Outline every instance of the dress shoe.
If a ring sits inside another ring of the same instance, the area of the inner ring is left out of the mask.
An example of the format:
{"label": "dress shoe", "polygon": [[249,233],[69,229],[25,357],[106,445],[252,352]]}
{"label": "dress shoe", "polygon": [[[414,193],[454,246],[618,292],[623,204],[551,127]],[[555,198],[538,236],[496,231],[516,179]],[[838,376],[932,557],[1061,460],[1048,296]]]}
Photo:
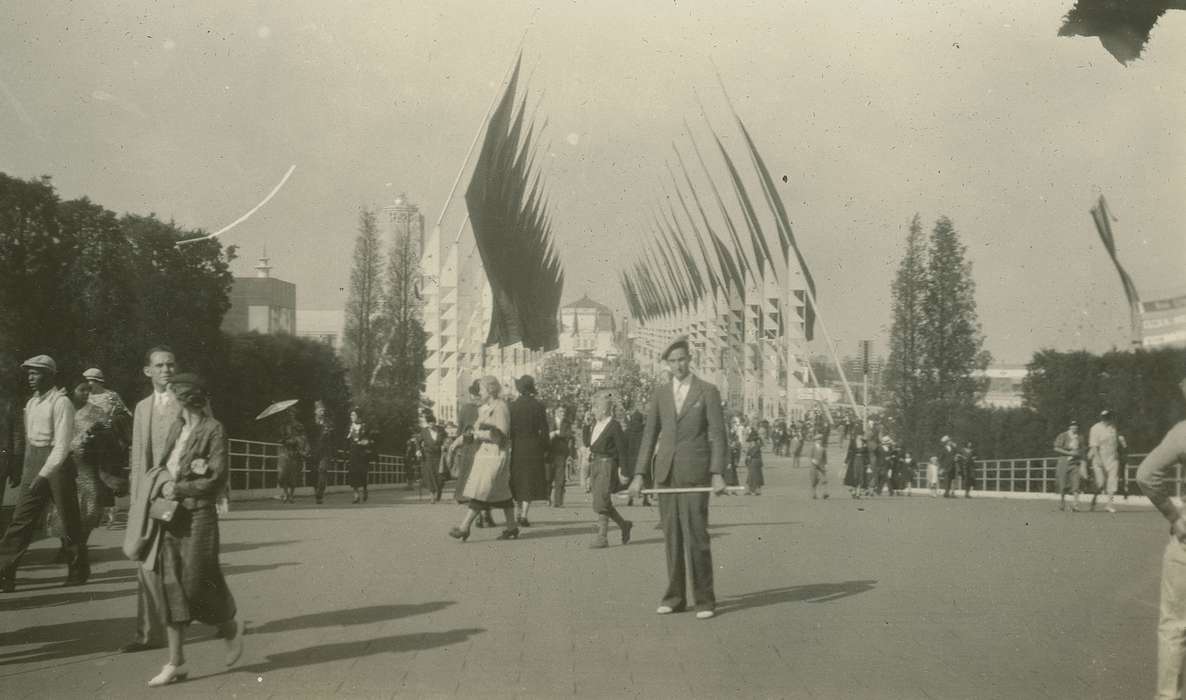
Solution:
{"label": "dress shoe", "polygon": [[226,640],[227,650],[225,661],[226,666],[233,666],[239,659],[242,655],[244,648],[245,623],[241,620],[235,620],[234,636]]}
{"label": "dress shoe", "polygon": [[520,532],[518,527],[504,529],[496,538],[498,540],[505,540],[518,539]]}
{"label": "dress shoe", "polygon": [[148,687],[159,687],[187,679],[188,674],[188,670],[185,665],[175,666],[172,664],[166,664],[158,675],[148,681]]}
{"label": "dress shoe", "polygon": [[707,610],[701,610],[696,613],[696,618],[699,620],[705,620],[710,619],[715,616],[715,611],[709,609]]}
{"label": "dress shoe", "polygon": [[621,528],[621,543],[624,545],[629,543],[631,539],[631,532],[634,525],[632,521],[625,521]]}
{"label": "dress shoe", "polygon": [[674,613],[675,609],[671,606],[665,605],[661,605],[656,609],[656,613],[660,615],[665,615]]}
{"label": "dress shoe", "polygon": [[463,530],[459,528],[455,527],[448,532],[449,536],[460,541],[465,542],[468,538],[470,534],[470,530]]}

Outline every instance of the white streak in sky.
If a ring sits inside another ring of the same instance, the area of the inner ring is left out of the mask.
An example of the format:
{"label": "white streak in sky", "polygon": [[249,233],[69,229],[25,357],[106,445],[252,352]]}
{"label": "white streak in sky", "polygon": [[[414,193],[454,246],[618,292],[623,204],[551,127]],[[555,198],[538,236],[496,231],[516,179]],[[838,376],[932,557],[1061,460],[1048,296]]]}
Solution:
{"label": "white streak in sky", "polygon": [[233,228],[246,220],[270,201],[284,185],[295,169],[295,164],[292,164],[281,180],[261,202],[233,222],[213,233],[206,236],[182,240],[175,244],[179,247],[185,244],[203,240],[207,240],[212,239]]}

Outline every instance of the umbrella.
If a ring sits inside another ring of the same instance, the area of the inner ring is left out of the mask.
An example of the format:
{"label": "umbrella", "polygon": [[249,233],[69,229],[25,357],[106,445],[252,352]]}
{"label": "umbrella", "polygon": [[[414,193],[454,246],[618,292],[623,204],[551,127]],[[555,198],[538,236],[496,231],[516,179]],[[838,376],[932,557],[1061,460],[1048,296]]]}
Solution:
{"label": "umbrella", "polygon": [[260,420],[280,413],[290,408],[299,402],[297,399],[278,401],[270,405],[256,417],[256,420]]}

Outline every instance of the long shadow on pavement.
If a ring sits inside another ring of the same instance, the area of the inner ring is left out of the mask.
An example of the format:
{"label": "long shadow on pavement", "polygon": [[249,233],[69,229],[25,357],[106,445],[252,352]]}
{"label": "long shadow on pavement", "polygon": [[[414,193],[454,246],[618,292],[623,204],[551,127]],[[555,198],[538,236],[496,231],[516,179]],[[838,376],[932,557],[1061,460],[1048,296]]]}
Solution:
{"label": "long shadow on pavement", "polygon": [[747,609],[795,602],[826,603],[870,591],[877,585],[877,580],[854,580],[846,582],[806,584],[758,591],[728,598],[718,602],[717,612],[731,612]]}
{"label": "long shadow on pavement", "polygon": [[461,643],[473,635],[485,632],[484,628],[463,628],[444,632],[412,633],[359,641],[324,644],[291,651],[268,655],[266,661],[238,668],[237,671],[260,674],[309,665],[349,659],[356,659],[377,654],[410,652]]}
{"label": "long shadow on pavement", "polygon": [[[59,586],[43,586],[35,590],[58,590],[64,592],[21,597],[14,593],[0,599],[0,612],[66,605],[76,603],[100,601],[135,595],[138,590],[132,586],[112,591],[96,591],[85,586],[63,589]],[[258,565],[225,565],[221,567],[224,575],[228,576],[272,570],[282,567],[299,565],[299,562],[283,562],[274,564]],[[127,568],[93,575],[93,582],[103,584],[132,583],[136,581],[135,568]],[[22,584],[44,584],[46,580],[34,580],[18,579],[17,592],[21,590]]]}
{"label": "long shadow on pavement", "polygon": [[398,619],[415,615],[435,612],[454,604],[454,601],[434,601],[429,603],[398,605],[379,605],[316,613],[269,621],[260,625],[252,625],[249,630],[251,635],[260,634],[286,632],[301,629],[335,626],[351,626]]}
{"label": "long shadow on pavement", "polygon": [[[48,625],[38,625],[0,633],[0,648],[16,645],[43,645],[36,648],[13,651],[0,651],[0,667],[13,664],[26,664],[68,659],[72,657],[99,654],[116,655],[120,646],[128,642],[135,627],[134,617],[130,614],[125,617],[109,619],[92,619]],[[196,640],[209,637],[212,628],[201,625],[192,625],[186,639]],[[14,674],[0,673],[0,678]]]}

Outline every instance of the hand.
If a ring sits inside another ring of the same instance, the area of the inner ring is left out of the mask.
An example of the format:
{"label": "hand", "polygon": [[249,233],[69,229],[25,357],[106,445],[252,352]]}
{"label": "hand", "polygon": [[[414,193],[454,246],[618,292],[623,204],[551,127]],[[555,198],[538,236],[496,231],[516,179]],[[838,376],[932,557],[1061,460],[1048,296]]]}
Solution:
{"label": "hand", "polygon": [[1186,517],[1180,516],[1173,522],[1171,528],[1171,534],[1181,543],[1186,544]]}
{"label": "hand", "polygon": [[49,480],[45,477],[37,474],[29,485],[29,492],[34,495],[49,495],[51,491]]}
{"label": "hand", "polygon": [[634,475],[632,478],[628,488],[628,494],[633,499],[640,499],[642,487],[643,484],[641,475]]}
{"label": "hand", "polygon": [[161,493],[162,497],[168,499],[173,499],[175,490],[173,481],[168,481],[162,486]]}
{"label": "hand", "polygon": [[720,495],[724,493],[726,489],[726,484],[721,474],[713,474],[711,478],[711,484],[713,495]]}

